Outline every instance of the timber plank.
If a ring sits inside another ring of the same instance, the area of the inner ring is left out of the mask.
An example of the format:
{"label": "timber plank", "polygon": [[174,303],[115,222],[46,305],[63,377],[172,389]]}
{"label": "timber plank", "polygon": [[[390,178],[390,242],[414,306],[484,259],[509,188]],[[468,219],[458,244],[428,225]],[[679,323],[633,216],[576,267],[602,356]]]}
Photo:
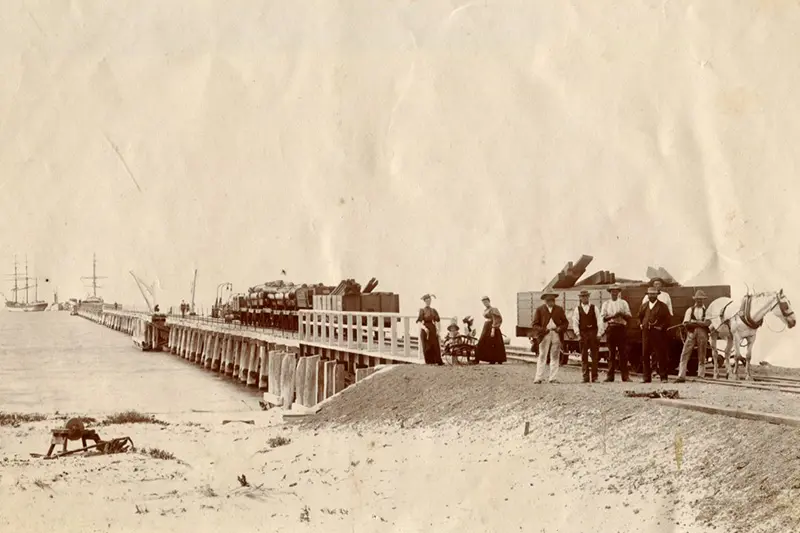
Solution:
{"label": "timber plank", "polygon": [[800,427],[800,418],[770,413],[725,408],[679,400],[659,399],[652,399],[655,403],[666,406],[701,412],[709,414],[721,415],[735,418],[759,421],[775,424],[786,425],[796,427]]}
{"label": "timber plank", "polygon": [[296,364],[296,370],[294,376],[294,386],[297,404],[305,405],[305,383],[307,359],[306,357],[300,357]]}
{"label": "timber plank", "polygon": [[319,367],[321,357],[318,355],[302,358],[306,360],[305,371],[303,378],[304,382],[303,387],[303,405],[307,407],[312,407],[318,403],[319,379]]}
{"label": "timber plank", "polygon": [[284,353],[281,365],[281,390],[282,406],[287,409],[289,409],[294,401],[295,389],[294,390],[295,359],[293,355],[288,353]]}

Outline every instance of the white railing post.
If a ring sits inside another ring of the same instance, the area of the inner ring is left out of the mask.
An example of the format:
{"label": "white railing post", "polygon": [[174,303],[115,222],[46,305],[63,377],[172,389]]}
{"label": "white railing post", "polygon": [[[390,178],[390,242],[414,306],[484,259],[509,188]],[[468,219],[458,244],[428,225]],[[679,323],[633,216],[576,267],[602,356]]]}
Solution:
{"label": "white railing post", "polygon": [[347,348],[353,348],[354,343],[353,342],[354,333],[353,324],[353,317],[349,312],[346,316],[347,338]]}
{"label": "white railing post", "polygon": [[390,352],[392,356],[396,356],[397,346],[397,320],[394,316],[391,320],[391,337]]}
{"label": "white railing post", "polygon": [[363,343],[363,322],[361,314],[355,314],[356,324],[356,344],[355,349],[361,350]]}
{"label": "white railing post", "polygon": [[410,317],[403,317],[404,341],[404,357],[409,358],[410,356],[410,345],[411,341],[410,336]]}
{"label": "white railing post", "polygon": [[341,347],[344,346],[344,326],[343,321],[344,317],[341,313],[336,315],[337,325],[337,346]]}
{"label": "white railing post", "polygon": [[384,332],[385,328],[384,317],[380,316],[378,319],[378,353],[380,354],[384,353],[385,349],[385,345]]}
{"label": "white railing post", "polygon": [[367,319],[368,320],[367,325],[367,351],[372,351],[373,347],[373,334],[374,330],[373,323],[373,317],[369,313]]}

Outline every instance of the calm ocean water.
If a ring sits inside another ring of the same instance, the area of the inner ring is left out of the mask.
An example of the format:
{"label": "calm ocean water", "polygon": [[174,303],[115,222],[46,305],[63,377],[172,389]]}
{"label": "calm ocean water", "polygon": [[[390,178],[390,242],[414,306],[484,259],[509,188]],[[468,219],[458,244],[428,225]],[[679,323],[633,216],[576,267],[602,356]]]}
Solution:
{"label": "calm ocean water", "polygon": [[65,312],[15,313],[2,310],[0,314],[0,410],[10,412],[73,413],[91,415],[130,409],[151,413],[184,412],[193,410],[220,411],[258,410],[259,394],[188,363],[168,353],[142,352],[134,347],[129,336]]}

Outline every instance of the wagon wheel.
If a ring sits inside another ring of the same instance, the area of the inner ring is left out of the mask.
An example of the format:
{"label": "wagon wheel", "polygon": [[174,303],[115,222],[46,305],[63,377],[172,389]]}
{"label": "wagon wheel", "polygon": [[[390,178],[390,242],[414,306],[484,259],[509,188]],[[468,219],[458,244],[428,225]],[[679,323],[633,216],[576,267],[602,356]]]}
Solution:
{"label": "wagon wheel", "polygon": [[464,335],[457,337],[458,343],[450,347],[445,353],[443,358],[449,357],[451,365],[472,365],[477,363],[475,339]]}
{"label": "wagon wheel", "polygon": [[466,345],[453,346],[445,356],[445,357],[449,356],[450,360],[450,364],[456,366],[477,364],[477,360],[474,346]]}
{"label": "wagon wheel", "polygon": [[68,432],[67,437],[68,440],[73,441],[79,440],[83,435],[85,427],[81,420],[77,418],[73,418],[68,421],[65,426]]}

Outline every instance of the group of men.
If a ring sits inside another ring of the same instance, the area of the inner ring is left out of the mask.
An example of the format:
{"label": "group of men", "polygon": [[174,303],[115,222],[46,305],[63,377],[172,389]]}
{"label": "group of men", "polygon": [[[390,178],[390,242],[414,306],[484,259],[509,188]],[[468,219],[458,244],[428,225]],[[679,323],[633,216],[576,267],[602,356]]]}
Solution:
{"label": "group of men", "polygon": [[[556,305],[557,293],[546,292],[540,297],[546,302],[536,309],[532,322],[531,342],[539,349],[535,383],[542,383],[549,358],[549,382],[556,382],[561,360],[561,347],[564,341],[564,336],[570,325],[580,343],[583,383],[598,382],[599,342],[605,333],[609,352],[606,382],[613,382],[618,368],[622,381],[630,381],[626,346],[627,326],[633,315],[627,301],[621,298],[622,288],[619,284],[607,288],[612,299],[604,301],[599,311],[589,300],[590,294],[586,289],[579,293],[580,302],[573,311],[569,321],[563,307]],[[637,313],[642,333],[642,350],[643,382],[651,383],[653,370],[657,372],[662,382],[667,382],[669,368],[668,345],[668,333],[673,313],[670,295],[662,290],[663,280],[656,278],[651,283]],[[677,382],[684,382],[689,358],[696,345],[700,354],[706,353],[711,322],[706,316],[706,295],[701,289],[694,294],[694,305],[685,312],[683,323],[687,333],[680,360]],[[699,369],[699,376],[704,377],[705,359],[703,355]],[[655,354],[655,365],[651,365],[651,354]]]}

